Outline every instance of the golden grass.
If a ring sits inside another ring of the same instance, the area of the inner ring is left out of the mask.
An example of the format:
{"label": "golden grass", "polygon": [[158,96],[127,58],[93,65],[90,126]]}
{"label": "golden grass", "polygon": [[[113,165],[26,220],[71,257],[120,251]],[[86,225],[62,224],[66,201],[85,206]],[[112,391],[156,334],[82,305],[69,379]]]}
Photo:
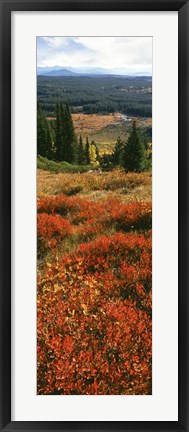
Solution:
{"label": "golden grass", "polygon": [[79,174],[81,173],[62,173],[56,174],[48,171],[38,170],[38,196],[49,195],[57,195],[59,194],[74,195],[86,197],[92,200],[96,200],[106,198],[110,193],[119,197],[123,202],[134,201],[147,201],[151,200],[152,190],[152,177],[151,172],[139,173],[125,173],[124,171],[116,169],[116,170],[109,172],[90,172]]}
{"label": "golden grass", "polygon": [[[82,135],[84,140],[87,134],[89,137],[89,141],[94,140],[97,144],[99,148],[100,154],[107,153],[111,153],[112,150],[117,140],[118,136],[120,136],[122,140],[127,140],[130,132],[131,122],[123,122],[125,121],[118,116],[123,115],[118,112],[105,115],[97,114],[93,114],[73,113],[72,116],[75,132],[77,136]],[[147,118],[128,116],[133,120],[135,120],[138,128],[143,129],[152,126],[152,117]],[[53,117],[48,117],[48,120],[56,119]]]}
{"label": "golden grass", "polygon": [[117,115],[118,117],[119,113],[106,115],[94,114],[73,113],[72,115],[75,131],[77,135],[81,133],[85,135],[86,134],[90,134],[98,131],[110,124],[117,122],[118,120]]}
{"label": "golden grass", "polygon": [[[109,115],[93,114],[73,113],[72,115],[75,131],[77,135],[81,133],[85,134],[89,134],[89,135],[99,131],[104,128],[108,125],[117,123],[118,122],[125,124],[125,122],[118,116],[122,115],[121,113],[117,112],[118,113],[107,114]],[[138,126],[143,127],[148,127],[152,125],[152,120],[151,118],[147,118],[135,117]],[[133,119],[135,118],[131,116],[130,116],[129,117]]]}

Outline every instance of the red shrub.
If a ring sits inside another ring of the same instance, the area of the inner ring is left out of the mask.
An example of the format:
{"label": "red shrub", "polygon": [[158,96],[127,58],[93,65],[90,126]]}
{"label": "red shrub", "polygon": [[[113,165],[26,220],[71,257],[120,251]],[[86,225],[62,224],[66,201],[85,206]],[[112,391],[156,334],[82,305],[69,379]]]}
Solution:
{"label": "red shrub", "polygon": [[[151,394],[151,305],[152,295],[151,284],[152,280],[151,271],[151,203],[134,203],[124,204],[112,196],[106,200],[94,202],[77,197],[70,197],[60,195],[56,197],[41,198],[38,203],[38,251],[40,259],[45,252],[53,250],[50,263],[40,265],[38,280],[38,394],[142,394]],[[64,238],[70,244],[72,252],[66,254]]]}
{"label": "red shrub", "polygon": [[49,215],[45,213],[39,213],[37,219],[37,227],[38,249],[38,254],[42,253],[45,251],[54,247],[62,240],[68,235],[72,232],[72,226],[68,220],[58,215]]}

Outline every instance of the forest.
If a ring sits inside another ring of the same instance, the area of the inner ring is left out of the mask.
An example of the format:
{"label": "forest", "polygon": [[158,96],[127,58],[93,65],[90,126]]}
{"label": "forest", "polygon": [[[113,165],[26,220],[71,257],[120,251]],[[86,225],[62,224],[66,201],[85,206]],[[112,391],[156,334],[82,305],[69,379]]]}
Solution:
{"label": "forest", "polygon": [[70,106],[71,112],[82,112],[88,114],[93,113],[104,114],[115,112],[121,112],[128,115],[144,117],[151,117],[152,113],[152,77],[136,77],[108,76],[98,77],[94,76],[78,77],[54,77],[38,76],[37,81],[37,89],[38,101],[46,115],[55,115],[57,99]]}

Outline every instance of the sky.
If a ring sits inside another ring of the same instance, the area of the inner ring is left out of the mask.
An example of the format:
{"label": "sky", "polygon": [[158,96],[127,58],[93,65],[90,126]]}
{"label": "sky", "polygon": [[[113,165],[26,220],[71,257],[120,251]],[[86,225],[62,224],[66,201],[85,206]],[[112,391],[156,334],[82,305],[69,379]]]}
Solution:
{"label": "sky", "polygon": [[152,74],[152,37],[56,37],[53,36],[49,37],[37,37],[37,67],[51,67],[60,66],[67,69],[72,68],[80,69],[97,68],[95,67],[111,70],[116,73],[135,73]]}

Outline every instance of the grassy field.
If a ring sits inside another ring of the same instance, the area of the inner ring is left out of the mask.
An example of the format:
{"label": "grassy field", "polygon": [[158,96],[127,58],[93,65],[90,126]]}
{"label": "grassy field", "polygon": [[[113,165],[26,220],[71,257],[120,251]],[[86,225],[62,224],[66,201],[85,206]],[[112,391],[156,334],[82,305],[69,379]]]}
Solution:
{"label": "grassy field", "polygon": [[[76,134],[78,137],[81,133],[84,139],[88,134],[89,139],[95,141],[98,145],[101,153],[107,152],[111,152],[117,140],[118,136],[120,136],[122,140],[126,140],[130,132],[132,121],[136,120],[137,127],[143,132],[148,129],[152,127],[152,118],[128,117],[129,121],[125,121],[121,118],[122,114],[120,113],[109,114],[109,115],[92,114],[74,113],[72,117]],[[49,118],[49,120],[53,118]]]}
{"label": "grassy field", "polygon": [[72,116],[75,130],[76,134],[90,135],[94,133],[98,132],[108,125],[117,123],[118,121],[118,117],[119,113],[111,114],[107,115],[93,114],[73,113]]}
{"label": "grassy field", "polygon": [[127,140],[129,134],[131,129],[132,121],[136,120],[137,127],[143,132],[152,126],[152,119],[150,118],[128,117],[129,121],[124,121],[121,117],[121,113],[116,113],[104,116],[106,115],[101,115],[95,114],[91,115],[83,114],[72,114],[75,129],[77,135],[81,134],[83,136],[88,135],[90,139],[95,141],[98,145],[101,153],[105,152],[108,153],[112,151],[112,149],[116,142],[119,135],[123,141]]}
{"label": "grassy field", "polygon": [[108,172],[98,172],[96,169],[94,172],[80,173],[61,173],[57,174],[49,171],[38,170],[38,196],[64,194],[68,196],[76,195],[83,197],[87,197],[93,200],[98,200],[99,198],[108,197],[108,195],[113,195],[118,197],[122,202],[139,201],[150,201],[152,193],[152,176],[151,172],[139,173],[126,173],[120,169],[115,169],[114,171]]}
{"label": "grassy field", "polygon": [[[103,128],[95,133],[90,135],[90,138],[94,140],[98,145],[101,153],[106,152],[108,153],[111,152],[113,147],[119,136],[124,141],[126,141],[131,131],[131,122],[120,122],[119,124],[113,123]],[[146,119],[142,120],[138,118],[136,120],[138,128],[143,132],[148,128],[150,127],[151,119]],[[134,118],[131,119],[134,120]]]}

